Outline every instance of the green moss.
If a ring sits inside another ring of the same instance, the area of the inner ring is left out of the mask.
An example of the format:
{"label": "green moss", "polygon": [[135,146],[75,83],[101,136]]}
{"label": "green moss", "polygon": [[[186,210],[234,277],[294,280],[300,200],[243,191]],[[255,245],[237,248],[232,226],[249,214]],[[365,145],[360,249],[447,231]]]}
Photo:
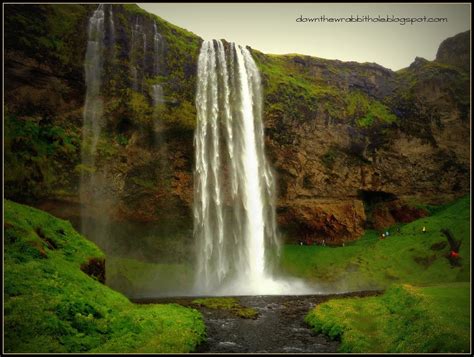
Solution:
{"label": "green moss", "polygon": [[192,303],[199,306],[203,306],[212,309],[226,310],[232,313],[237,316],[248,319],[254,319],[258,317],[258,313],[256,309],[243,306],[239,304],[236,298],[226,297],[218,298],[204,298],[193,300]]}
{"label": "green moss", "polygon": [[204,324],[198,311],[175,305],[134,305],[125,297],[82,272],[80,266],[93,258],[103,258],[103,254],[96,246],[79,235],[68,222],[60,220],[38,210],[5,200],[4,303],[5,352],[50,352],[190,352],[204,337]]}
{"label": "green moss", "polygon": [[129,140],[126,136],[122,134],[118,134],[115,138],[115,140],[119,145],[126,146],[128,145]]}
{"label": "green moss", "polygon": [[385,123],[390,124],[395,122],[398,118],[392,113],[391,113],[389,108],[377,100],[369,99],[364,93],[357,91],[350,91],[346,97],[347,105],[347,112],[348,116],[354,119],[357,126],[364,128],[370,127],[377,123]]}
{"label": "green moss", "polygon": [[29,197],[44,197],[54,189],[66,189],[70,187],[69,177],[57,173],[72,170],[79,162],[80,147],[80,135],[76,129],[52,124],[47,117],[32,117],[20,118],[6,111],[5,116],[5,165],[8,169],[5,174],[5,184],[7,197],[16,197],[28,200]]}
{"label": "green moss", "polygon": [[328,149],[328,150],[321,158],[321,160],[325,167],[332,169],[334,165],[335,161],[336,161],[340,154],[336,147],[332,147]]}
{"label": "green moss", "polygon": [[[397,118],[385,104],[358,90],[346,90],[338,87],[337,83],[341,79],[337,79],[341,72],[347,72],[350,66],[337,65],[332,61],[296,55],[265,55],[257,51],[252,51],[264,78],[265,98],[266,98],[265,109],[267,115],[274,115],[278,113],[296,120],[314,120],[317,116],[318,110],[328,117],[331,121],[350,122],[361,128],[366,128],[381,124],[390,124],[396,122]],[[356,69],[360,76],[368,76],[369,74],[362,65]],[[326,75],[319,74],[315,75],[310,69],[313,66],[321,69]],[[298,59],[312,63],[307,66],[298,66]],[[329,79],[334,76],[334,80]]]}
{"label": "green moss", "polygon": [[133,91],[131,91],[130,95],[130,99],[129,106],[131,110],[132,118],[138,125],[143,124],[147,121],[151,120],[152,109],[148,101],[143,94]]}
{"label": "green moss", "polygon": [[85,42],[85,31],[80,31],[84,18],[87,14],[87,7],[83,5],[66,4],[59,6],[50,6],[30,4],[22,5],[10,4],[5,7],[6,48],[10,50],[16,49],[26,53],[41,62],[45,62],[55,66],[56,74],[78,71],[82,69],[82,61],[77,61],[77,58],[82,58],[86,50],[74,44],[78,42]]}
{"label": "green moss", "polygon": [[429,287],[415,287],[408,285],[396,285],[390,288],[384,295],[375,297],[343,299],[335,299],[319,305],[306,316],[305,321],[312,326],[315,331],[324,333],[330,336],[341,340],[340,352],[371,353],[407,353],[468,352],[470,344],[469,297],[469,283],[452,283]]}
{"label": "green moss", "polygon": [[196,123],[196,111],[195,106],[188,101],[183,101],[178,106],[166,109],[161,112],[160,119],[169,125],[175,128],[190,131],[194,130]]}

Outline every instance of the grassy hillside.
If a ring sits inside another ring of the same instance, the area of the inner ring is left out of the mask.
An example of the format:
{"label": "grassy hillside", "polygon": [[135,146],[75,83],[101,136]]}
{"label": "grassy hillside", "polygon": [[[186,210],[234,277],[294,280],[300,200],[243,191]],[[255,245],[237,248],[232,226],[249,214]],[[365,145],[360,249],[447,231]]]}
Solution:
{"label": "grassy hillside", "polygon": [[[306,320],[316,331],[325,333],[333,338],[341,340],[340,352],[468,352],[470,346],[470,197],[465,197],[435,212],[430,216],[400,227],[399,234],[396,228],[391,230],[392,235],[384,240],[379,240],[374,232],[370,232],[361,240],[350,246],[339,248],[288,246],[284,251],[283,262],[288,271],[319,281],[333,281],[349,288],[388,287],[387,291],[381,296],[332,300],[318,306],[307,315]],[[459,267],[452,267],[446,257],[449,250],[446,238],[439,233],[442,228],[449,228],[456,238],[462,240],[460,252],[461,259]],[[422,233],[422,226],[427,227],[427,233]]]}
{"label": "grassy hillside", "polygon": [[[470,200],[467,196],[438,210],[431,215],[408,224],[392,227],[389,238],[381,240],[377,232],[369,231],[359,240],[345,246],[337,248],[313,246],[286,245],[282,251],[282,268],[288,273],[317,282],[328,283],[333,287],[348,290],[354,290],[372,288],[383,288],[397,282],[424,285],[441,282],[469,281],[470,263]],[[446,237],[439,231],[443,228],[449,228],[456,239],[463,240],[460,249],[461,267],[452,268],[446,256],[449,252],[449,246]],[[427,233],[421,232],[424,225]]]}
{"label": "grassy hillside", "polygon": [[425,352],[429,353],[442,352],[468,352],[470,344],[470,303],[469,295],[470,287],[468,282],[442,284],[429,287],[415,287],[408,285],[397,285],[389,289],[384,295],[377,297],[342,299],[332,300],[317,307],[307,315],[306,320],[316,331],[326,333],[331,337],[341,339],[340,352],[381,352],[408,353]]}
{"label": "grassy hillside", "polygon": [[5,221],[4,276],[5,352],[190,352],[203,339],[205,327],[200,314],[195,310],[175,305],[134,305],[123,295],[107,287],[81,270],[87,270],[88,263],[99,262],[103,259],[103,254],[96,246],[79,235],[68,222],[60,220],[41,211],[5,200]]}

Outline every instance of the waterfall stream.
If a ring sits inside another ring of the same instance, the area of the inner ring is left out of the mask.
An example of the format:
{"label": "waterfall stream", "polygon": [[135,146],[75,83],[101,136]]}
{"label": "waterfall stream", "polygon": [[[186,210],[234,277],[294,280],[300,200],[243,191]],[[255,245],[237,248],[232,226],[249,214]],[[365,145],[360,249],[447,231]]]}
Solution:
{"label": "waterfall stream", "polygon": [[259,71],[250,53],[247,49],[232,43],[226,46],[220,41],[204,41],[201,49],[198,62],[198,83],[196,99],[197,115],[197,127],[195,133],[195,145],[196,157],[194,199],[194,233],[197,245],[196,292],[200,294],[274,294],[286,292],[289,286],[287,281],[275,280],[272,276],[272,260],[278,256],[279,248],[275,218],[275,185],[272,171],[265,156],[262,117],[262,91]]}
{"label": "waterfall stream", "polygon": [[145,30],[144,25],[140,23],[139,17],[137,15],[134,26],[132,28],[131,51],[130,53],[131,59],[130,58],[131,65],[132,85],[133,89],[138,92],[143,92],[144,86],[144,79],[146,66],[147,46],[147,42]]}
{"label": "waterfall stream", "polygon": [[[115,45],[115,27],[113,19],[112,5],[106,5],[100,4],[89,19],[88,28],[88,40],[84,65],[86,90],[83,117],[81,161],[81,170],[79,191],[81,206],[81,232],[105,250],[108,245],[108,228],[111,209],[114,204],[114,196],[110,189],[110,185],[108,181],[108,168],[98,161],[98,151],[100,151],[101,133],[105,126],[105,120],[103,116],[104,101],[103,87],[107,79],[103,72],[106,65],[106,55],[112,53]],[[108,58],[107,66],[113,64],[113,58]]]}

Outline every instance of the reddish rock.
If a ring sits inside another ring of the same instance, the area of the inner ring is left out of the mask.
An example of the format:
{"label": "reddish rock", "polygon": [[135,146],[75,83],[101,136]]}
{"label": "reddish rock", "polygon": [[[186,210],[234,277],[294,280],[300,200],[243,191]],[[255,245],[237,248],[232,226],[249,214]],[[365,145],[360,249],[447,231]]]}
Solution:
{"label": "reddish rock", "polygon": [[363,226],[365,219],[364,207],[362,201],[353,199],[355,200],[299,200],[286,205],[280,205],[278,209],[278,221],[279,227],[289,235],[289,240],[304,242],[306,244],[324,243],[330,245],[337,245],[341,244],[345,241],[357,239],[364,233]]}
{"label": "reddish rock", "polygon": [[373,227],[378,230],[387,228],[396,223],[408,223],[418,219],[429,215],[428,211],[424,209],[411,206],[405,203],[401,200],[394,200],[392,201],[378,203],[375,207],[372,212],[371,222]]}

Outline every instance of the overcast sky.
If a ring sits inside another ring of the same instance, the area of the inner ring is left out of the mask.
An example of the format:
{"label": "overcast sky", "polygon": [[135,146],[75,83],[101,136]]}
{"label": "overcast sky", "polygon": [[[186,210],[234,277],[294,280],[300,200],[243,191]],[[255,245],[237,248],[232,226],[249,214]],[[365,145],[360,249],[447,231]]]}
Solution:
{"label": "overcast sky", "polygon": [[[264,3],[140,3],[139,6],[178,26],[182,27],[205,39],[225,39],[243,45],[248,45],[265,53],[279,54],[298,53],[330,59],[337,59],[345,61],[374,62],[395,70],[406,67],[418,56],[433,60],[439,45],[443,40],[456,34],[471,29],[470,4],[376,4]],[[402,25],[398,22],[387,23],[377,22],[342,23],[318,22],[297,22],[296,18],[320,18],[323,14],[326,18],[333,17],[374,17],[417,18],[421,17],[434,18],[445,18],[448,22],[420,22]]]}

